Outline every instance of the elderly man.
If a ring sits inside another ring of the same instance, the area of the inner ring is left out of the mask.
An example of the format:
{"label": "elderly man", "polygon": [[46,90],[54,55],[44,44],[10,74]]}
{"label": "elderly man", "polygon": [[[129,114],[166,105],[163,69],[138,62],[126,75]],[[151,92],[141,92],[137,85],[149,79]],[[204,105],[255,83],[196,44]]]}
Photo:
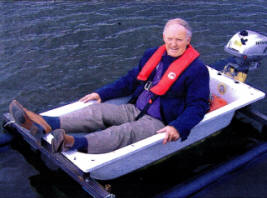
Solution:
{"label": "elderly man", "polygon": [[[148,49],[144,54],[137,67],[135,67],[117,81],[81,98],[80,101],[85,102],[96,100],[96,103],[87,107],[67,114],[59,117],[49,117],[41,116],[30,111],[25,108],[16,101],[13,101],[10,105],[10,112],[18,124],[30,130],[31,134],[37,137],[52,132],[54,136],[52,140],[52,148],[54,152],[76,149],[90,153],[103,153],[115,150],[153,135],[157,133],[166,133],[164,144],[171,141],[175,141],[181,138],[182,140],[186,139],[193,127],[202,120],[209,107],[208,103],[209,93],[209,77],[208,70],[200,60],[198,52],[190,45],[192,33],[188,23],[182,19],[178,18],[168,21],[164,27],[163,38],[165,44],[159,47]],[[133,96],[128,104],[119,105],[100,103],[110,99],[129,95]],[[89,132],[83,137],[72,136],[68,134],[70,132]]]}

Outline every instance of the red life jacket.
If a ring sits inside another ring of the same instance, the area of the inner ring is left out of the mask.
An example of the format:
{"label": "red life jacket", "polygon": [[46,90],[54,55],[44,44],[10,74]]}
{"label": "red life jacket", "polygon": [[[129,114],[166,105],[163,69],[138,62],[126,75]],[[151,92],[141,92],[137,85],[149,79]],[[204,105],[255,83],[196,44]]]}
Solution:
{"label": "red life jacket", "polygon": [[[171,86],[178,78],[183,71],[199,56],[199,53],[190,45],[189,45],[183,54],[169,66],[167,70],[161,78],[158,84],[154,86],[150,89],[151,92],[157,95],[163,95],[168,91]],[[147,81],[147,80],[152,72],[160,62],[162,58],[162,57],[166,50],[166,47],[167,46],[163,45],[158,48],[146,63],[140,72],[137,77],[137,79],[143,81]]]}

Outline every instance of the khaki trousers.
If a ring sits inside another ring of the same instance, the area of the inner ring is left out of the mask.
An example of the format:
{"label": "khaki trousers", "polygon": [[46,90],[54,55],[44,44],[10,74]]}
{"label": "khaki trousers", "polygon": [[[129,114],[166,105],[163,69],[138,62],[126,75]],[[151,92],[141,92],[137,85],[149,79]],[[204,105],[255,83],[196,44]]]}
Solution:
{"label": "khaki trousers", "polygon": [[148,115],[144,115],[143,117],[136,121],[135,120],[136,116],[140,113],[140,110],[136,108],[133,104],[129,104],[117,105],[105,103],[101,103],[99,104],[94,104],[84,108],[67,114],[60,117],[60,122],[61,128],[65,129],[66,132],[84,132],[89,133],[85,136],[88,141],[88,153],[104,153],[109,152],[128,145],[153,135],[156,134],[156,131],[164,127],[163,122]]}

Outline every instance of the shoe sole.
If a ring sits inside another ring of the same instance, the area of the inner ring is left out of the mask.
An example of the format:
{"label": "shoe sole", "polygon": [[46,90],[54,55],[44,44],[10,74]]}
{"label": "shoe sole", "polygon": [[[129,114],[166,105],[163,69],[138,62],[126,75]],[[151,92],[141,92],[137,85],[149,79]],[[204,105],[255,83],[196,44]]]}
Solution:
{"label": "shoe sole", "polygon": [[51,142],[51,148],[53,153],[61,152],[65,150],[64,147],[64,136],[65,132],[63,130],[59,129],[54,131],[53,130],[52,134],[54,137]]}
{"label": "shoe sole", "polygon": [[20,104],[15,100],[13,100],[10,105],[9,107],[9,111],[11,115],[17,124],[26,129],[29,130],[31,135],[39,141],[40,141],[44,134],[42,130],[38,127],[39,124],[32,121],[24,110],[23,106]]}

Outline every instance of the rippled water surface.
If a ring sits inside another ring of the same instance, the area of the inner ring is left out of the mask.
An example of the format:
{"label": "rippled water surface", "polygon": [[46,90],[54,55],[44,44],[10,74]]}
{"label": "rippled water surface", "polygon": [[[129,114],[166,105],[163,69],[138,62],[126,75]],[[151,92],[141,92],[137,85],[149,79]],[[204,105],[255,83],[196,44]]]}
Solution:
{"label": "rippled water surface", "polygon": [[[192,42],[201,54],[202,60],[208,64],[227,56],[223,48],[232,35],[241,30],[248,29],[267,34],[267,2],[262,0],[246,1],[217,0],[212,1],[131,1],[126,3],[122,1],[94,1],[86,2],[80,1],[54,2],[50,1],[38,2],[29,2],[25,1],[11,2],[0,1],[0,114],[7,112],[10,101],[15,98],[30,109],[39,112],[63,105],[75,100],[103,85],[116,79],[137,64],[145,49],[162,44],[162,27],[169,18],[180,17],[186,19],[191,25],[193,29],[193,37]],[[38,172],[24,161],[22,156],[12,149],[4,153],[0,153],[0,191],[4,193],[5,197],[43,197],[44,195],[31,186],[33,180],[29,180]],[[266,92],[267,59],[265,59],[259,69],[250,72],[248,83]],[[267,101],[263,100],[254,106],[263,113],[267,114]]]}

